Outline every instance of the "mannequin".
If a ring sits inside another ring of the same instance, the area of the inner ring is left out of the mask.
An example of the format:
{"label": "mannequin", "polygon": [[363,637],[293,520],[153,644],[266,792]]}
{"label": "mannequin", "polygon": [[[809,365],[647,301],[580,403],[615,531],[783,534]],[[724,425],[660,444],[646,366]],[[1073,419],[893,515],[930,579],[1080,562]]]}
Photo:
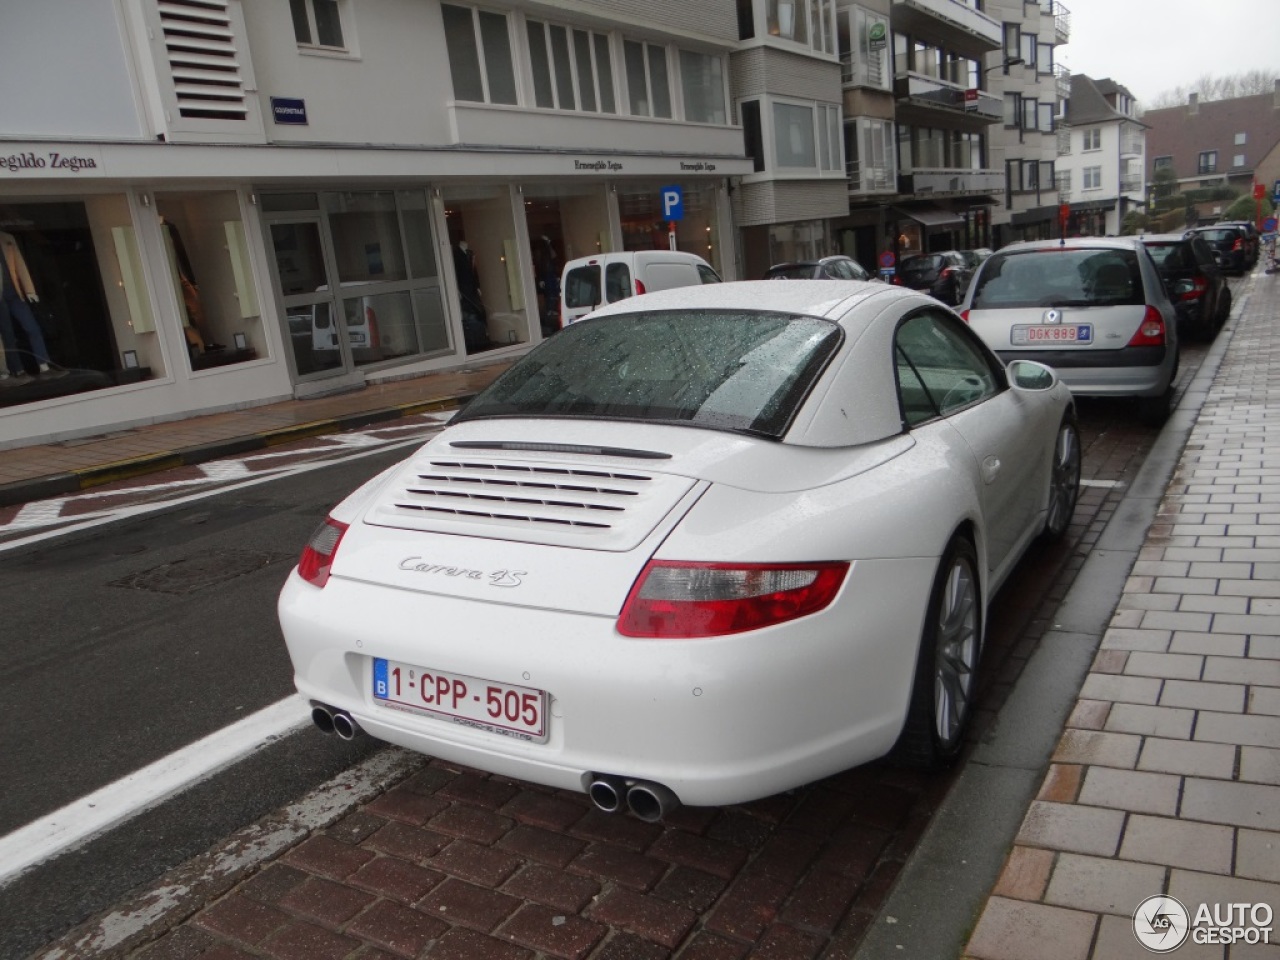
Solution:
{"label": "mannequin", "polygon": [[10,386],[27,381],[28,377],[18,345],[15,322],[21,329],[37,362],[38,374],[43,377],[61,377],[68,372],[64,369],[51,370],[46,344],[39,325],[29,305],[39,301],[30,273],[15,238],[11,234],[0,232],[0,340],[3,344],[5,367],[0,372],[0,386]]}
{"label": "mannequin", "polygon": [[459,293],[465,346],[469,350],[481,349],[489,345],[487,321],[487,312],[483,304],[478,275],[475,264],[475,255],[465,240],[459,240],[455,245],[453,251],[455,271]]}

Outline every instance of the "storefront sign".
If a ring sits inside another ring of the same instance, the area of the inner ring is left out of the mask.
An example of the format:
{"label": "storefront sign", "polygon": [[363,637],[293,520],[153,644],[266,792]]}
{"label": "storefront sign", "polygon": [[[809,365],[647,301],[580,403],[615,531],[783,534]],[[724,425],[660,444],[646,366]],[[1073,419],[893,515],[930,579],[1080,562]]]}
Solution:
{"label": "storefront sign", "polygon": [[277,124],[308,125],[305,103],[304,99],[270,97],[273,120]]}
{"label": "storefront sign", "polygon": [[618,161],[606,160],[600,159],[587,161],[574,159],[574,171],[605,172],[618,172],[623,170],[623,164]]}
{"label": "storefront sign", "polygon": [[888,40],[888,33],[887,24],[882,21],[872,21],[868,27],[867,34],[869,51],[874,51],[886,49]]}
{"label": "storefront sign", "polygon": [[28,151],[5,155],[0,155],[0,170],[12,175],[78,174],[86,170],[96,170],[100,168],[100,157],[81,153],[66,153],[51,151]]}

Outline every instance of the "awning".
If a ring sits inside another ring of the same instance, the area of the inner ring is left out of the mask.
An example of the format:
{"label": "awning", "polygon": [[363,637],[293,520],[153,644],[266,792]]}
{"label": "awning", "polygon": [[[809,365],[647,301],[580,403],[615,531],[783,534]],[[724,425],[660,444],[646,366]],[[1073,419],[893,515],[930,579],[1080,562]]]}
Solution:
{"label": "awning", "polygon": [[1110,211],[1115,209],[1116,205],[1116,199],[1111,200],[1089,201],[1076,202],[1070,204],[1071,213],[1095,212]]}
{"label": "awning", "polygon": [[909,208],[892,208],[893,212],[900,218],[912,219],[926,227],[958,226],[963,224],[963,218],[955,212],[932,206],[922,206]]}
{"label": "awning", "polygon": [[1059,208],[1055,206],[1044,206],[1011,214],[1010,223],[1015,226],[1026,226],[1046,222],[1055,222],[1059,216]]}

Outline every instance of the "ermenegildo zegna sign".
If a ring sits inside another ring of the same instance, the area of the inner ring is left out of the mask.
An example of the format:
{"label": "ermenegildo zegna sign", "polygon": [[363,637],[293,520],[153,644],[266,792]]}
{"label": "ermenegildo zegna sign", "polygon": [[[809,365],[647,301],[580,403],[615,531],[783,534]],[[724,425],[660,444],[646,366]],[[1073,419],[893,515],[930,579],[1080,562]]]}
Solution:
{"label": "ermenegildo zegna sign", "polygon": [[9,154],[0,153],[0,171],[9,175],[64,174],[75,175],[88,170],[98,170],[101,166],[100,157],[81,153],[65,153],[54,149],[44,152],[26,151]]}

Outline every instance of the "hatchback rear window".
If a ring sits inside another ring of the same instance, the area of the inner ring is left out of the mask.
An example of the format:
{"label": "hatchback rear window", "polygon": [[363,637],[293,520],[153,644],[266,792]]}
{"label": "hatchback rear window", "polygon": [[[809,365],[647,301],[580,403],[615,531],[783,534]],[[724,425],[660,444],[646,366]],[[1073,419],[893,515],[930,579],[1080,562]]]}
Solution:
{"label": "hatchback rear window", "polygon": [[563,294],[564,305],[569,308],[592,308],[602,303],[601,290],[600,267],[594,264],[575,268],[569,271],[565,279]]}
{"label": "hatchback rear window", "polygon": [[995,254],[984,263],[974,289],[972,309],[1036,307],[1140,305],[1146,301],[1140,268],[1135,251],[1122,249],[1051,248],[1045,249]]}
{"label": "hatchback rear window", "polygon": [[1241,232],[1234,229],[1219,229],[1217,230],[1210,230],[1198,231],[1207,241],[1211,242],[1220,243],[1226,241],[1234,241],[1241,236]]}
{"label": "hatchback rear window", "polygon": [[903,261],[900,269],[904,278],[913,280],[922,279],[940,270],[943,264],[943,259],[940,254],[930,256],[918,256],[909,258]]}
{"label": "hatchback rear window", "polygon": [[1146,247],[1156,264],[1164,270],[1170,272],[1187,268],[1187,261],[1190,256],[1189,251],[1185,250],[1181,243],[1145,243]]}
{"label": "hatchback rear window", "polygon": [[840,326],[824,319],[776,313],[704,310],[643,313],[618,316],[571,325],[526,355],[467,405],[456,421],[498,417],[563,417],[686,424],[780,439],[843,337]]}

